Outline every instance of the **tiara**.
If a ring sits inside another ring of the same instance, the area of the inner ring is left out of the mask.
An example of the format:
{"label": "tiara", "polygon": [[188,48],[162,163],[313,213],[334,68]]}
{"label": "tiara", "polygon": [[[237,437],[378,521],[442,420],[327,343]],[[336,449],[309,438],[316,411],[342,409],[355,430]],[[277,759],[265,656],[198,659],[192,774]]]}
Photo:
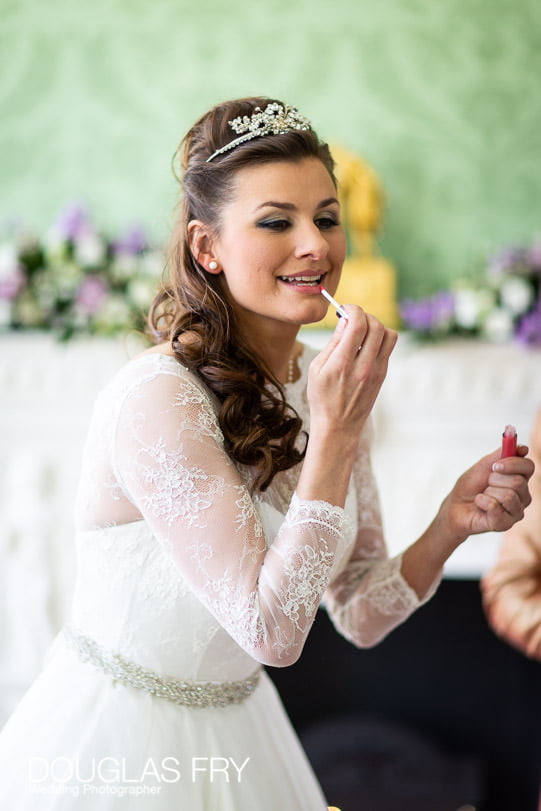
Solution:
{"label": "tiara", "polygon": [[268,104],[263,112],[259,106],[254,108],[254,113],[250,116],[237,117],[227,123],[239,136],[213,153],[205,162],[210,162],[217,156],[251,139],[272,134],[283,134],[295,130],[311,130],[311,124],[309,120],[299,113],[297,109],[289,105],[283,106],[275,102]]}

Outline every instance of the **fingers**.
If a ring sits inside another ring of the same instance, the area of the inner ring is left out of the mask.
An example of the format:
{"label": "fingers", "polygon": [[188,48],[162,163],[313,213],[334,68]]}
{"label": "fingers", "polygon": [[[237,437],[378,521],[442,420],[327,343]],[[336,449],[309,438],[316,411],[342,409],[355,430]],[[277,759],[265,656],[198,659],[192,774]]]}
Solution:
{"label": "fingers", "polygon": [[[344,309],[348,314],[348,323],[343,332],[343,338],[341,344],[341,349],[358,359],[372,359],[381,355],[385,357],[389,355],[396,342],[397,335],[395,331],[388,329],[374,316],[353,305],[345,305]],[[362,355],[358,355],[361,348]]]}
{"label": "fingers", "polygon": [[489,475],[487,487],[475,496],[475,503],[478,508],[487,514],[487,518],[492,529],[498,531],[504,531],[523,518],[525,509],[531,502],[531,496],[528,489],[528,480],[533,470],[533,465],[529,459],[517,458],[510,464],[493,464],[493,467],[508,469],[509,473],[493,472]]}
{"label": "fingers", "polygon": [[362,308],[352,304],[345,304],[344,309],[348,315],[347,320],[341,317],[330,340],[315,360],[314,367],[321,371],[326,367],[333,370],[333,374],[350,375],[361,380],[374,375],[383,381],[387,372],[388,359],[396,344],[398,335],[394,330],[386,328],[376,317],[365,312]]}
{"label": "fingers", "polygon": [[[525,508],[531,503],[531,497],[528,487],[528,481],[535,470],[533,462],[529,459],[518,456],[498,460],[492,464],[492,471],[488,478],[488,485],[483,492],[484,498],[477,502],[479,507],[484,504],[487,511],[491,510],[495,516],[499,509],[493,502],[497,502],[501,509],[516,521],[523,517]],[[522,446],[521,450],[526,447]]]}
{"label": "fingers", "polygon": [[519,446],[520,455],[501,459],[497,450],[481,461],[490,465],[490,470],[486,484],[482,491],[475,496],[475,503],[478,508],[486,513],[494,529],[504,530],[523,517],[525,508],[530,504],[531,498],[528,488],[528,481],[535,470],[532,460],[522,457],[527,450],[526,446]]}
{"label": "fingers", "polygon": [[476,502],[478,506],[486,512],[490,512],[495,516],[506,514],[512,518],[514,522],[521,520],[524,515],[524,511],[532,499],[523,497],[517,492],[509,488],[498,488],[488,487],[476,497]]}
{"label": "fingers", "polygon": [[484,516],[483,522],[478,529],[474,530],[476,532],[495,531],[493,532],[504,532],[508,530],[518,521],[522,519],[523,515],[523,510],[515,514],[506,511],[498,499],[483,493],[476,495],[474,501],[475,506]]}
{"label": "fingers", "polygon": [[386,328],[384,338],[381,347],[381,353],[386,355],[388,358],[394,349],[396,345],[398,338],[398,334],[395,330]]}
{"label": "fingers", "polygon": [[507,475],[496,473],[491,473],[488,480],[488,485],[493,489],[502,491],[509,489],[518,494],[526,507],[531,501],[531,497],[528,488],[528,478],[518,474],[514,475],[511,474]]}
{"label": "fingers", "polygon": [[[349,348],[351,344],[351,338],[357,334],[357,343],[355,346],[355,354],[368,329],[366,313],[360,308],[347,305],[349,310],[353,310],[353,312],[348,312],[348,319],[340,317],[335,329],[329,341],[319,354],[318,358],[322,366],[326,363],[344,340],[346,331],[348,334],[348,340],[345,345]],[[352,323],[350,329],[350,319]]]}
{"label": "fingers", "polygon": [[350,366],[353,362],[361,360],[365,362],[371,361],[376,358],[386,361],[391,353],[397,341],[397,334],[394,330],[386,328],[376,317],[367,313],[359,307],[354,305],[343,305],[348,315],[347,321],[341,318],[329,342],[320,354],[320,358],[322,365],[332,358],[342,365]]}
{"label": "fingers", "polygon": [[356,358],[359,347],[366,344],[371,326],[374,331],[377,329],[374,323],[375,319],[359,307],[352,305],[345,305],[344,308],[348,315],[347,322],[345,319],[341,319],[344,323],[341,333],[340,343],[338,348],[340,356],[344,359]]}
{"label": "fingers", "polygon": [[356,432],[364,423],[374,404],[387,373],[388,359],[396,343],[397,335],[395,331],[387,329],[378,319],[354,305],[344,305],[349,317],[340,319],[333,335],[323,351],[319,353],[310,365],[307,394],[313,419],[328,420],[331,413],[335,422],[339,419],[344,431]]}
{"label": "fingers", "polygon": [[[509,480],[505,477],[512,475],[519,475],[527,482],[533,474],[534,468],[533,462],[520,456],[501,459],[501,449],[497,449],[480,460],[469,469],[463,476],[474,492],[483,492],[486,486],[491,483],[495,486],[501,485],[504,480],[490,478],[496,473],[504,475],[506,484]],[[521,446],[518,450],[521,454],[527,451],[526,446]]]}
{"label": "fingers", "polygon": [[492,471],[499,473],[510,474],[519,474],[525,476],[528,480],[534,472],[535,466],[531,459],[524,458],[528,452],[528,446],[521,445],[517,449],[517,456],[496,459],[492,465]]}

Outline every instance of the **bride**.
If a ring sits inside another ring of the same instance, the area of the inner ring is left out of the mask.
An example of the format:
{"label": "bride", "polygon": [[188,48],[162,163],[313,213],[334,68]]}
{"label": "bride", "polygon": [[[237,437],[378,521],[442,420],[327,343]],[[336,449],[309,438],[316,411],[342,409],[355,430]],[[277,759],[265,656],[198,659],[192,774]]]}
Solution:
{"label": "bride", "polygon": [[499,461],[497,451],[480,460],[458,480],[425,533],[400,556],[387,558],[370,461],[370,414],[384,378],[397,335],[358,307],[347,304],[326,347],[318,354],[296,340],[301,325],[320,321],[328,308],[319,286],[335,292],[346,250],[331,156],[305,117],[277,100],[254,98],[226,102],[210,110],[190,129],[181,146],[183,194],[168,256],[169,286],[158,294],[148,318],[156,344],[125,365],[97,398],[86,445],[76,508],[77,579],[71,617],[49,650],[46,665],[0,734],[0,807],[16,811],[104,808],[209,811],[322,811],[328,806],[263,665],[288,666],[298,658],[322,600],[340,633],[359,646],[373,646],[434,593],[447,557],[472,533],[507,529],[521,518],[529,499],[527,482],[534,468],[522,446],[515,457]]}

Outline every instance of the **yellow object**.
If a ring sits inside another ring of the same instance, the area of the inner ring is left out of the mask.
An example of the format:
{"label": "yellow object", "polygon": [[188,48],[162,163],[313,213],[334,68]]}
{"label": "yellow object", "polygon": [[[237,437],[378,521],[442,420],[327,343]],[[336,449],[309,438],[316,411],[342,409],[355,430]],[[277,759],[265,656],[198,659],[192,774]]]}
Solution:
{"label": "yellow object", "polygon": [[[392,264],[375,252],[375,234],[380,224],[383,201],[381,186],[375,172],[361,159],[340,146],[332,146],[332,153],[336,163],[336,170],[343,221],[350,241],[350,254],[344,264],[340,283],[334,297],[340,303],[354,303],[376,316],[388,327],[396,327],[398,323],[398,313],[396,301],[396,274]],[[313,327],[335,329],[337,318],[334,309],[330,306],[326,317]]]}

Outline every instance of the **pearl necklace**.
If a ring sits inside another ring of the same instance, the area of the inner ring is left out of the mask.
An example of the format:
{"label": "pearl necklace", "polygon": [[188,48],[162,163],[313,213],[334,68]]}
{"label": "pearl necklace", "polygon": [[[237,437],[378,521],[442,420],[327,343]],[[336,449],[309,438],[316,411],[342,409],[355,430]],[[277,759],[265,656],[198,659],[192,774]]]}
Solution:
{"label": "pearl necklace", "polygon": [[288,361],[287,372],[285,383],[290,384],[295,381],[296,373],[295,363],[296,359],[295,357],[291,356]]}

